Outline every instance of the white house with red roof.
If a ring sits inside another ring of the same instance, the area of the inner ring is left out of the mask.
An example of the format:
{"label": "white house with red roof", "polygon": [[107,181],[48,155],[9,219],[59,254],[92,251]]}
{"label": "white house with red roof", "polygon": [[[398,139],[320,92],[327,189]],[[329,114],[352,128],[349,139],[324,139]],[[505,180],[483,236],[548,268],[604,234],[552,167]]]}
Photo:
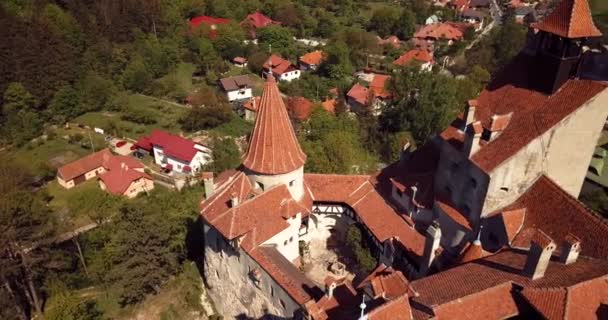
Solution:
{"label": "white house with red roof", "polygon": [[289,61],[276,54],[272,54],[263,65],[264,72],[267,74],[272,73],[275,78],[282,81],[287,81],[289,82],[295,79],[298,79],[301,75],[301,70],[296,66]]}
{"label": "white house with red roof", "polygon": [[199,173],[204,165],[212,161],[212,151],[207,147],[188,139],[159,130],[154,130],[150,135],[140,138],[133,147],[143,153],[150,153],[154,158],[156,163],[164,169],[172,172],[193,175]]}
{"label": "white house with red roof", "polygon": [[431,71],[433,66],[435,62],[433,57],[433,53],[426,50],[420,49],[414,49],[406,52],[402,55],[397,58],[393,63],[398,66],[405,66],[413,64],[419,64],[421,70],[426,71]]}

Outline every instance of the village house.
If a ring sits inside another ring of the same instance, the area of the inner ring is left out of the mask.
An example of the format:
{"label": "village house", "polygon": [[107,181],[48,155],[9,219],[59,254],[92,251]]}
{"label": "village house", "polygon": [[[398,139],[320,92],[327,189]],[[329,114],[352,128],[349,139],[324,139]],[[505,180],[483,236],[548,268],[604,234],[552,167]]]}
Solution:
{"label": "village house", "polygon": [[302,122],[308,120],[312,112],[314,104],[309,100],[303,97],[296,96],[298,97],[289,97],[287,100],[287,107],[289,116],[293,119]]}
{"label": "village house", "polygon": [[239,24],[248,31],[249,35],[252,39],[257,39],[257,30],[272,25],[279,25],[282,23],[275,21],[261,13],[257,11],[249,15]]}
{"label": "village house", "polygon": [[242,68],[247,67],[248,63],[248,61],[246,58],[242,57],[236,57],[232,59],[233,64],[237,67]]}
{"label": "village house", "polygon": [[387,75],[375,74],[371,74],[371,77],[367,77],[366,80],[371,78],[369,88],[359,84],[353,85],[346,95],[346,102],[352,112],[358,113],[362,113],[369,109],[374,116],[380,115],[382,107],[386,105],[392,96],[389,90],[386,88],[388,84],[387,81],[391,77]]}
{"label": "village house", "polygon": [[320,65],[323,61],[324,59],[324,55],[323,51],[318,50],[311,52],[307,53],[299,58],[299,62],[300,68],[303,71],[312,71],[317,70]]}
{"label": "village house", "polygon": [[415,49],[406,52],[395,60],[392,64],[399,66],[406,66],[411,64],[416,63],[420,65],[420,69],[424,71],[431,71],[433,66],[435,62],[433,58],[433,54],[425,50]]}
{"label": "village house", "polygon": [[219,82],[221,88],[226,94],[229,102],[233,102],[238,101],[247,100],[252,98],[252,83],[248,75],[241,75],[232,77],[220,79]]}
{"label": "village house", "polygon": [[[605,319],[608,315],[608,224],[576,200],[598,137],[608,114],[608,91],[606,82],[587,79],[578,68],[587,39],[602,35],[593,24],[587,1],[562,0],[552,14],[534,26],[524,49],[443,133],[412,152],[406,143],[400,160],[373,175],[303,174],[306,157],[298,143],[273,76],[267,77],[250,143],[240,168],[217,175],[204,173],[205,197],[201,202],[201,218],[205,235],[204,274],[211,295],[220,294],[217,306],[221,311],[228,307],[234,314],[257,318],[270,315],[278,317],[315,320],[342,319],[376,320],[387,319],[504,319],[514,317],[528,319]],[[377,265],[363,280],[353,280],[338,259],[323,260],[329,241],[334,249],[348,227],[356,226],[367,239]]]}
{"label": "village house", "polygon": [[471,9],[467,9],[462,12],[461,17],[463,21],[464,22],[469,24],[473,27],[475,31],[480,31],[483,29],[486,16],[487,15],[483,12],[478,10]]}
{"label": "village house", "polygon": [[212,161],[211,151],[208,147],[185,138],[178,136],[159,130],[153,130],[151,134],[140,138],[133,147],[139,154],[149,154],[153,156],[156,164],[165,170],[174,173],[189,175],[195,175],[200,172],[202,167],[206,164]]}
{"label": "village house", "polygon": [[58,169],[57,179],[59,184],[66,189],[70,189],[86,181],[94,178],[98,178],[101,189],[112,194],[132,198],[143,192],[148,192],[154,189],[153,179],[149,175],[144,172],[144,165],[134,157],[116,155],[112,154],[109,149],[103,149],[63,166]]}
{"label": "village house", "polygon": [[260,99],[259,95],[258,97],[253,97],[248,101],[242,103],[242,110],[241,108],[240,113],[246,121],[254,121],[255,119],[259,104],[260,100]]}
{"label": "village house", "polygon": [[427,25],[423,26],[414,34],[414,38],[427,41],[433,43],[439,41],[446,41],[451,46],[454,42],[462,40],[464,36],[464,30],[470,25],[450,22],[440,23]]}
{"label": "village house", "polygon": [[289,82],[300,77],[301,71],[294,65],[289,61],[277,55],[272,54],[263,65],[264,72],[267,76],[271,72],[278,80],[285,81]]}

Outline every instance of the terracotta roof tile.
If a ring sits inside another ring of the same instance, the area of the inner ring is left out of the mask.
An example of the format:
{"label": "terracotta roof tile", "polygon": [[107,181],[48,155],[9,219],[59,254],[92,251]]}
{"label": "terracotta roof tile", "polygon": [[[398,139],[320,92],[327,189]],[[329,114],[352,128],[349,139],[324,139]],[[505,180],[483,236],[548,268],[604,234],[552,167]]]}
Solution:
{"label": "terracotta roof tile", "polygon": [[153,180],[152,177],[145,173],[134,169],[127,166],[124,167],[118,166],[100,175],[99,178],[104,182],[107,191],[115,195],[120,195],[124,194],[132,183],[138,180],[143,178],[149,180]]}
{"label": "terracotta roof tile", "polygon": [[433,56],[429,51],[425,50],[417,49],[412,50],[408,51],[396,59],[393,63],[397,65],[403,66],[415,61],[422,63],[433,62]]}
{"label": "terracotta roof tile", "polygon": [[272,71],[274,75],[280,75],[286,72],[289,72],[298,69],[288,60],[284,59],[278,55],[272,54],[263,65],[263,67],[267,72],[272,66]]}
{"label": "terracotta roof tile", "polygon": [[450,218],[454,222],[472,232],[473,228],[470,222],[455,206],[445,199],[439,196],[436,200],[437,207]]}
{"label": "terracotta roof tile", "polygon": [[388,83],[387,83],[391,78],[390,76],[386,75],[379,74],[375,74],[370,84],[370,88],[374,94],[374,97],[387,98],[391,96],[391,94],[388,90],[387,87]]}
{"label": "terracotta roof tile", "polygon": [[[533,140],[547,131],[563,119],[578,109],[606,88],[606,84],[595,81],[583,80],[568,80],[554,95],[546,95],[528,88],[531,80],[527,71],[530,67],[530,62],[525,55],[519,55],[480,95],[477,100],[478,104],[475,111],[475,116],[482,124],[484,128],[491,128],[492,116],[513,113],[507,127],[503,130],[501,134],[478,150],[471,158],[474,163],[485,172],[489,172],[511,157]],[[447,141],[455,147],[461,147],[463,136],[458,130],[462,128],[462,115],[440,135]]]}
{"label": "terracotta roof tile", "polygon": [[593,257],[600,258],[608,258],[608,224],[597,217],[581,203],[569,195],[554,182],[547,177],[543,175],[516,201],[505,209],[512,210],[526,208],[525,219],[522,229],[513,240],[512,246],[528,248],[537,228],[541,229],[550,237],[556,240],[563,239],[570,233],[581,239],[582,254]]}
{"label": "terracotta roof tile", "polygon": [[422,39],[430,38],[434,39],[457,40],[461,40],[464,35],[462,26],[458,24],[454,23],[444,22],[446,23],[429,24],[424,26],[414,34],[414,38],[424,38]]}
{"label": "terracotta roof tile", "polygon": [[335,113],[335,109],[337,105],[338,101],[336,99],[332,98],[333,99],[328,99],[322,102],[321,104],[322,108],[328,112],[333,113]]}
{"label": "terracotta roof tile", "polygon": [[250,100],[242,104],[244,108],[254,112],[257,112],[258,110],[261,98],[262,97],[252,97]]}
{"label": "terracotta roof tile", "polygon": [[280,24],[280,22],[275,21],[261,13],[257,11],[253,13],[248,15],[242,23],[247,23],[256,28],[262,28],[272,24]]}
{"label": "terracotta roof tile", "polygon": [[460,263],[465,263],[480,259],[490,255],[490,253],[484,250],[480,242],[475,241],[471,243],[463,250],[463,251],[458,261]]}
{"label": "terracotta roof tile", "polygon": [[339,203],[344,203],[350,206],[376,238],[381,242],[393,238],[406,250],[410,252],[414,257],[421,256],[424,246],[425,238],[412,227],[411,222],[407,222],[378,192],[370,182],[370,176],[347,176],[335,175],[305,174],[305,180],[312,194],[314,201],[318,202]]}
{"label": "terracotta roof tile", "polygon": [[109,149],[103,149],[103,150],[90,154],[73,162],[67,164],[59,168],[58,169],[58,174],[63,180],[68,181],[73,179],[86,173],[96,169],[104,166],[104,162],[108,160],[112,155]]}
{"label": "terracotta roof tile", "polygon": [[566,312],[566,301],[567,290],[564,288],[526,288],[520,292],[525,300],[538,312],[546,319],[564,319]]}
{"label": "terracotta roof tile", "polygon": [[500,213],[501,217],[509,243],[511,243],[515,237],[519,232],[522,228],[525,220],[526,212],[526,208],[511,210],[507,210]]}
{"label": "terracotta roof tile", "polygon": [[409,320],[413,319],[412,312],[409,301],[407,295],[403,295],[398,298],[394,300],[387,302],[376,308],[367,314],[368,320]]}
{"label": "terracotta roof tile", "polygon": [[315,304],[319,314],[312,318],[315,320],[330,319],[355,319],[358,317],[360,310],[358,306],[360,302],[360,300],[356,291],[350,282],[342,280],[337,282],[337,286],[334,290],[331,298],[324,294]]}
{"label": "terracotta roof tile", "polygon": [[307,120],[310,116],[314,105],[311,101],[303,97],[289,97],[287,103],[289,110],[290,115],[296,120],[303,121]]}
{"label": "terracotta roof tile", "polygon": [[270,76],[265,82],[257,116],[247,152],[243,161],[243,165],[254,172],[266,174],[278,174],[291,172],[303,166],[306,160],[306,156],[300,147],[290,121],[288,115],[285,105],[281,97],[274,77]]}
{"label": "terracotta roof tile", "polygon": [[311,65],[320,65],[321,63],[324,59],[324,52],[319,50],[307,53],[300,57],[300,61],[306,64]]}
{"label": "terracotta roof tile", "polygon": [[438,319],[477,319],[481,318],[490,319],[505,319],[517,315],[519,312],[517,305],[512,297],[511,290],[511,284],[507,282],[484,290],[470,296],[463,297],[459,299],[433,307],[433,311]]}
{"label": "terracotta roof tile", "polygon": [[367,104],[368,99],[369,95],[369,89],[359,84],[354,84],[352,88],[348,91],[347,96],[353,99],[359,104],[363,105]]}
{"label": "terracotta roof tile", "polygon": [[298,269],[280,253],[273,247],[261,246],[252,250],[247,250],[248,254],[290,295],[298,304],[303,304],[314,298],[308,293],[317,287]]}
{"label": "terracotta roof tile", "polygon": [[[417,303],[428,308],[436,309],[440,306],[465,300],[466,296],[478,296],[470,303],[510,303],[508,299],[502,300],[495,297],[491,299],[485,297],[487,293],[482,293],[486,290],[504,285],[503,299],[507,297],[507,284],[512,282],[525,288],[547,288],[570,287],[582,282],[604,277],[608,272],[608,261],[600,260],[580,256],[576,263],[567,265],[551,260],[543,278],[533,280],[521,274],[527,258],[527,251],[508,249],[488,257],[470,262],[419,280],[415,280],[410,284],[419,295],[411,299]],[[500,310],[500,305],[489,305],[493,308]],[[467,318],[475,318],[472,314]],[[492,318],[502,318],[506,316]]]}
{"label": "terracotta roof tile", "polygon": [[587,0],[561,0],[551,13],[539,23],[533,24],[533,27],[544,31],[558,35],[562,37],[569,38],[602,37],[601,33],[594,24],[588,2]]}

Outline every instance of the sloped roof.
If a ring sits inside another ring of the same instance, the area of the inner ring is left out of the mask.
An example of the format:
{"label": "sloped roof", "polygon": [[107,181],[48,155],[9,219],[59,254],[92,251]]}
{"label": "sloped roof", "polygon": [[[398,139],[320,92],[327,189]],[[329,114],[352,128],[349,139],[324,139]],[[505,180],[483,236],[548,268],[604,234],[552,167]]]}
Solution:
{"label": "sloped roof", "polygon": [[532,25],[535,28],[567,38],[601,37],[602,34],[595,25],[592,18],[590,9],[587,0],[561,0],[550,14],[540,22]]}
{"label": "sloped roof", "polygon": [[237,76],[220,79],[220,83],[222,87],[225,91],[230,91],[237,90],[241,88],[251,88],[252,86],[252,82],[248,75],[239,75],[241,76]]}
{"label": "sloped roof", "polygon": [[522,196],[506,209],[510,210],[525,209],[525,219],[521,230],[512,242],[512,246],[527,248],[538,229],[541,229],[559,245],[569,233],[581,239],[581,254],[598,258],[608,258],[608,223],[599,218],[580,202],[569,195],[547,176],[542,175]]}
{"label": "sloped roof", "polygon": [[337,105],[338,101],[336,99],[332,98],[333,99],[328,99],[322,102],[321,104],[322,108],[328,112],[333,113],[335,113],[335,109]]}
{"label": "sloped roof", "polygon": [[370,84],[370,88],[373,92],[375,97],[387,98],[391,96],[391,94],[386,87],[388,82],[391,78],[389,75],[375,74]]}
{"label": "sloped roof", "polygon": [[104,162],[108,160],[113,155],[108,148],[96,152],[88,155],[75,161],[58,168],[58,174],[63,180],[68,181],[73,179],[86,173],[96,169],[104,166]]}
{"label": "sloped roof", "polygon": [[358,104],[365,105],[367,102],[369,93],[369,89],[357,83],[358,84],[354,84],[352,88],[348,91],[347,96],[355,100]]}
{"label": "sloped roof", "polygon": [[275,80],[273,76],[268,76],[265,82],[263,91],[259,105],[258,112],[247,152],[243,161],[244,166],[255,172],[265,174],[280,174],[293,171],[303,166],[306,160],[306,156],[299,145],[297,138],[293,129],[284,103],[281,97]]}
{"label": "sloped roof", "polygon": [[[512,282],[525,288],[565,288],[579,285],[580,283],[597,279],[604,279],[608,273],[608,261],[600,260],[580,256],[576,263],[567,265],[551,260],[543,277],[535,280],[523,275],[522,271],[527,258],[527,251],[511,249],[506,249],[494,255],[455,267],[422,279],[411,282],[412,287],[419,295],[411,298],[416,304],[432,310],[439,317],[449,315],[456,318],[477,318],[482,316],[491,319],[508,317],[517,314],[518,310],[512,297]],[[593,296],[604,296],[597,293]]]}
{"label": "sloped roof", "polygon": [[374,309],[367,314],[367,319],[372,320],[409,320],[413,319],[412,312],[409,301],[407,295],[403,295],[398,298],[394,300],[388,302]]}
{"label": "sloped roof", "polygon": [[123,167],[119,165],[113,168],[99,176],[105,185],[108,192],[117,195],[121,195],[125,193],[131,184],[141,178],[144,178],[149,180],[153,180],[152,177],[145,173],[139,171],[127,166]]}
{"label": "sloped roof", "polygon": [[242,104],[244,108],[254,112],[257,112],[259,107],[259,102],[260,104],[261,97],[258,96],[254,97],[253,97],[248,101]]}
{"label": "sloped roof", "polygon": [[414,38],[429,38],[451,40],[458,40],[462,39],[464,35],[463,30],[463,26],[455,23],[444,22],[444,23],[429,24],[424,26],[414,34]]}
{"label": "sloped roof", "polygon": [[300,61],[306,64],[311,65],[319,65],[324,59],[324,52],[319,50],[307,53],[300,57]]}
{"label": "sloped roof", "polygon": [[256,28],[262,28],[272,24],[280,24],[280,22],[275,21],[261,13],[257,11],[253,13],[248,15],[242,23],[248,23],[252,26]]}
{"label": "sloped roof", "polygon": [[433,58],[431,54],[426,50],[416,49],[408,51],[396,59],[393,63],[397,65],[403,66],[408,64],[413,61],[417,61],[423,63],[432,62]]}
{"label": "sloped roof", "polygon": [[185,162],[190,163],[198,151],[195,147],[196,143],[188,139],[160,130],[154,129],[148,138],[148,140],[151,145],[155,145],[163,149],[164,154],[168,156]]}
{"label": "sloped roof", "polygon": [[567,290],[564,288],[525,288],[521,293],[525,300],[538,312],[546,319],[564,319],[566,310],[566,300]]}
{"label": "sloped roof", "polygon": [[312,112],[313,107],[313,103],[309,100],[303,97],[289,97],[287,104],[289,108],[289,114],[295,119],[301,121],[307,120],[310,116]]}
{"label": "sloped roof", "polygon": [[282,74],[296,69],[296,67],[289,61],[277,55],[272,54],[266,61],[263,65],[264,70],[268,70],[272,67],[273,74],[281,75]]}
{"label": "sloped roof", "polygon": [[[533,67],[530,60],[521,53],[478,97],[475,118],[487,129],[492,128],[492,116],[512,114],[506,128],[494,139],[480,148],[470,159],[484,172],[489,172],[511,157],[533,140],[540,136],[566,117],[574,112],[605,89],[607,85],[601,82],[586,80],[569,80],[555,93],[550,96],[531,89],[531,79],[528,70]],[[463,136],[462,131],[462,117],[441,133],[442,138],[457,148],[462,147]]]}
{"label": "sloped roof", "polygon": [[319,202],[342,203],[349,205],[355,212],[363,223],[381,243],[392,238],[414,257],[422,256],[425,241],[425,237],[416,231],[413,227],[413,223],[406,221],[406,217],[399,214],[374,187],[368,176],[331,175],[321,174],[305,174],[305,181],[312,194],[313,200]]}

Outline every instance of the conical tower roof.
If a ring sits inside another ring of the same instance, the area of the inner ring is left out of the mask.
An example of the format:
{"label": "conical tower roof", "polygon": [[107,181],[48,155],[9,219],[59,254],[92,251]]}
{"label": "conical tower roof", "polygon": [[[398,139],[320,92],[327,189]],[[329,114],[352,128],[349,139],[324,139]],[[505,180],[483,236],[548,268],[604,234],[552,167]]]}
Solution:
{"label": "conical tower roof", "polygon": [[561,0],[554,10],[542,21],[533,25],[534,28],[566,38],[575,38],[598,37],[602,35],[593,22],[589,5],[587,0]]}
{"label": "conical tower roof", "polygon": [[242,165],[255,172],[265,174],[281,174],[291,172],[303,166],[305,162],[306,157],[299,144],[288,116],[287,110],[279,92],[276,81],[272,75],[268,75],[259,104],[258,112],[247,152]]}

